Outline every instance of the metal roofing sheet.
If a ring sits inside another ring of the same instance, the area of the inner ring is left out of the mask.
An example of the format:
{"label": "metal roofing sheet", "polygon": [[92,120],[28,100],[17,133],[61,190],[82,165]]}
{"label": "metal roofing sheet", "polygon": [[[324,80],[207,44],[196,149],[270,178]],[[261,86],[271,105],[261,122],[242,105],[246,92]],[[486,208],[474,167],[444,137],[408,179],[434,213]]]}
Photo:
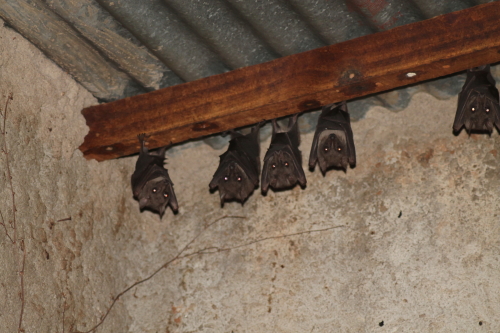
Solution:
{"label": "metal roofing sheet", "polygon": [[[0,0],[0,17],[34,44],[98,98],[102,101],[110,101],[264,62],[280,57],[343,41],[491,1],[453,0],[443,1],[421,0],[287,0],[191,0]],[[432,81],[419,86],[400,89],[350,102],[351,116],[359,119],[371,105],[381,105],[393,110],[404,109],[415,91],[426,91],[439,98],[446,98],[457,94],[464,79],[456,76]]]}

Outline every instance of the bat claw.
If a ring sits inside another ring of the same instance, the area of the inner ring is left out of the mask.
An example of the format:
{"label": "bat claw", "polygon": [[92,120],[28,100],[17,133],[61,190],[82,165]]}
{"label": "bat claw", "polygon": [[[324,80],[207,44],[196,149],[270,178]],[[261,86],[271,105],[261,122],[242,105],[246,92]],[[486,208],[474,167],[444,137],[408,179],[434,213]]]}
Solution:
{"label": "bat claw", "polygon": [[139,140],[142,140],[140,141],[148,139],[151,136],[145,133],[139,133],[141,134],[137,134],[139,135],[137,136]]}

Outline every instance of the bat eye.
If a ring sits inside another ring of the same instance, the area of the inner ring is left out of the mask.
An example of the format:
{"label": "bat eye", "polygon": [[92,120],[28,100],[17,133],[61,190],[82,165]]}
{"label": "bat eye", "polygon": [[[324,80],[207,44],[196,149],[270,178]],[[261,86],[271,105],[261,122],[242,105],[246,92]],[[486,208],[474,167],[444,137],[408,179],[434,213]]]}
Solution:
{"label": "bat eye", "polygon": [[237,177],[237,181],[240,182],[241,182],[242,178],[241,177]]}
{"label": "bat eye", "polygon": [[484,110],[488,113],[490,110],[491,109],[487,108]]}
{"label": "bat eye", "polygon": [[168,198],[169,194],[168,196],[168,193],[164,193],[163,196],[166,198]]}
{"label": "bat eye", "polygon": [[273,170],[274,169],[276,168],[276,164],[272,164],[271,166]]}
{"label": "bat eye", "polygon": [[472,107],[471,110],[473,112],[475,112],[475,107]]}
{"label": "bat eye", "polygon": [[224,181],[228,181],[229,177],[228,179],[228,176],[225,176],[224,179]]}
{"label": "bat eye", "polygon": [[153,193],[156,193],[157,191],[156,187],[155,189],[154,187],[152,190]]}
{"label": "bat eye", "polygon": [[290,165],[288,164],[290,163],[286,162],[283,164],[287,167]]}

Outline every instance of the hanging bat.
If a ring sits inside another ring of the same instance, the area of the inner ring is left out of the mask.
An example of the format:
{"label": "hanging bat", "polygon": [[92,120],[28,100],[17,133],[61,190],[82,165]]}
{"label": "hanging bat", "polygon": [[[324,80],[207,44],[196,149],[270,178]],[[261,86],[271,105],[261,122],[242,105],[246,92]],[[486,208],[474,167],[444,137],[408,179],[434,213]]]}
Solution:
{"label": "hanging bat", "polygon": [[300,140],[297,122],[298,114],[289,119],[288,129],[282,130],[276,121],[277,120],[273,120],[273,130],[270,147],[266,153],[264,160],[264,164],[262,174],[262,192],[266,194],[270,185],[275,190],[291,188],[298,183],[304,188],[306,184],[306,178],[302,166],[302,159],[300,150],[298,148]]}
{"label": "hanging bat", "polygon": [[335,103],[324,106],[318,121],[311,149],[309,161],[309,167],[313,169],[317,161],[323,174],[324,175],[329,168],[341,168],[347,171],[348,163],[353,167],[356,162],[355,148],[353,139],[353,135],[350,124],[350,117],[347,108],[346,101],[339,103]]}
{"label": "hanging bat", "polygon": [[220,163],[209,186],[212,191],[218,188],[222,207],[225,201],[233,200],[233,199],[242,203],[247,199],[259,183],[260,165],[260,153],[259,136],[260,124],[256,124],[252,129],[251,133],[245,135],[232,131],[232,139],[230,140],[228,150],[220,156]]}
{"label": "hanging bat", "polygon": [[494,124],[500,131],[500,117],[499,92],[495,86],[495,82],[491,74],[489,65],[485,65],[467,70],[467,77],[461,92],[459,93],[458,106],[453,126],[454,132],[459,132],[464,125],[469,134],[472,132],[487,132],[491,134]]}
{"label": "hanging bat", "polygon": [[133,197],[139,201],[141,211],[144,209],[148,209],[158,213],[162,217],[165,211],[167,205],[170,205],[173,211],[178,211],[178,205],[173,188],[173,184],[169,176],[167,169],[164,168],[165,152],[168,147],[162,147],[156,152],[150,153],[145,145],[146,134],[140,134],[138,137],[141,147],[139,157],[136,163],[136,168],[131,178]]}

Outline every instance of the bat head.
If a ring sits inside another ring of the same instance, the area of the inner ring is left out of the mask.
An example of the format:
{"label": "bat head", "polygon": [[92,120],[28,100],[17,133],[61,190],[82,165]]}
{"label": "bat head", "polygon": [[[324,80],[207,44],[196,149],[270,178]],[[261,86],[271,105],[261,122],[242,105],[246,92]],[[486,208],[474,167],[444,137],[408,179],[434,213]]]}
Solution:
{"label": "bat head", "polygon": [[471,90],[467,100],[463,107],[464,121],[464,125],[468,133],[469,132],[487,132],[491,134],[492,131],[500,110],[498,102],[493,100],[490,95],[484,92],[476,90]]}
{"label": "bat head", "polygon": [[148,181],[143,187],[139,193],[138,198],[141,210],[148,209],[159,213],[161,217],[162,217],[168,204],[173,210],[176,211],[178,210],[178,206],[174,191],[173,190],[172,184],[169,180],[164,177],[158,177]]}
{"label": "bat head", "polygon": [[349,159],[349,155],[345,133],[339,130],[323,130],[319,136],[317,149],[318,163],[323,174],[331,167],[347,169]]}
{"label": "bat head", "polygon": [[269,186],[276,190],[287,189],[292,187],[298,183],[302,186],[305,186],[306,182],[305,176],[303,172],[302,166],[297,164],[292,152],[285,149],[275,151],[264,163],[262,179],[262,191],[267,192]]}
{"label": "bat head", "polygon": [[236,200],[243,203],[253,191],[256,186],[255,182],[250,178],[242,167],[237,163],[232,161],[226,166],[218,170],[214,176],[209,188],[213,189],[218,188],[222,206],[225,202],[223,201]]}

